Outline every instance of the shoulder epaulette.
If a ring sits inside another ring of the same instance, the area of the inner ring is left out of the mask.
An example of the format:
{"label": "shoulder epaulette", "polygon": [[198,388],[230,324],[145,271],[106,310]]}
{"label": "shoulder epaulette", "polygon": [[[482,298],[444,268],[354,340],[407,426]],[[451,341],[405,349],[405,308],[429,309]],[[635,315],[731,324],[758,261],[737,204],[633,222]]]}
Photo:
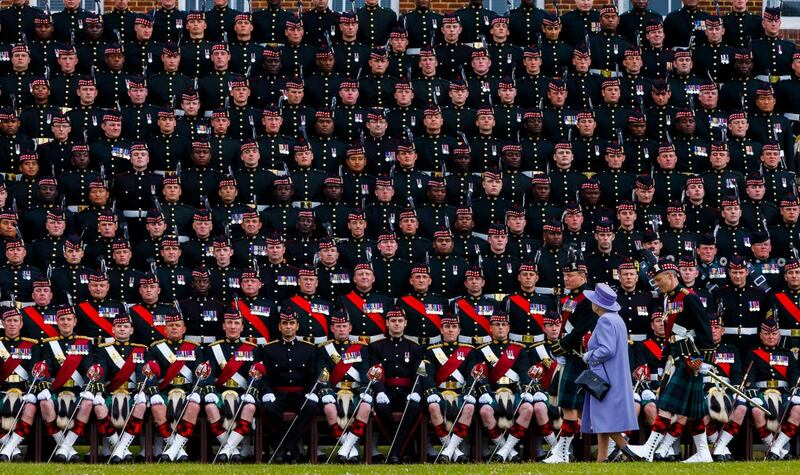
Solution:
{"label": "shoulder epaulette", "polygon": [[49,343],[49,342],[58,340],[61,337],[49,337],[51,338],[46,338],[41,340],[41,343]]}
{"label": "shoulder epaulette", "polygon": [[153,347],[161,343],[167,341],[164,339],[159,339],[161,340],[153,341],[150,345],[150,347]]}
{"label": "shoulder epaulette", "polygon": [[105,342],[98,345],[99,348],[103,348],[105,347],[112,346],[113,344],[113,342]]}
{"label": "shoulder epaulette", "polygon": [[136,343],[131,343],[131,346],[137,347],[148,348],[148,345]]}
{"label": "shoulder epaulette", "polygon": [[24,341],[27,341],[35,344],[39,343],[39,340],[25,337],[22,337],[23,342]]}
{"label": "shoulder epaulette", "polygon": [[195,346],[200,346],[200,343],[199,343],[195,341],[187,340],[183,340],[183,343],[189,343]]}
{"label": "shoulder epaulette", "polygon": [[524,344],[520,342],[512,341],[511,344],[523,347],[525,347],[525,345]]}
{"label": "shoulder epaulette", "polygon": [[[313,346],[317,346],[312,342],[308,341],[304,339],[299,339],[300,342]],[[279,340],[275,340],[276,343]]]}
{"label": "shoulder epaulette", "polygon": [[680,292],[685,294],[687,295],[691,292],[685,287],[684,287],[680,289]]}
{"label": "shoulder epaulette", "polygon": [[87,336],[81,335],[75,335],[74,338],[77,339],[85,339],[92,340],[92,338]]}
{"label": "shoulder epaulette", "polygon": [[427,349],[430,350],[442,347],[444,345],[440,344],[434,344],[429,346],[428,345]]}
{"label": "shoulder epaulette", "polygon": [[473,348],[475,348],[472,344],[468,343],[459,343],[459,346],[467,347],[475,349]]}
{"label": "shoulder epaulette", "polygon": [[274,344],[278,342],[280,340],[273,340],[268,342],[263,346],[269,346]]}
{"label": "shoulder epaulette", "polygon": [[209,346],[217,345],[223,342],[225,340],[219,339],[221,340],[217,340],[209,344]]}
{"label": "shoulder epaulette", "polygon": [[484,343],[474,348],[478,349],[481,349],[485,347],[490,345],[492,343],[490,342],[488,343]]}

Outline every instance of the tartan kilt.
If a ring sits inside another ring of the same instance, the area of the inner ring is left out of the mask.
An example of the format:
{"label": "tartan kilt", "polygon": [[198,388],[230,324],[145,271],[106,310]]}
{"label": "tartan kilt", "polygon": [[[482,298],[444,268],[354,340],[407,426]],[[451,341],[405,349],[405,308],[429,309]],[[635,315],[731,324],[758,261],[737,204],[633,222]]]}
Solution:
{"label": "tartan kilt", "polygon": [[584,397],[583,390],[575,382],[576,378],[586,369],[586,365],[580,358],[573,356],[566,356],[566,364],[563,366],[559,380],[557,398],[558,406],[564,409],[582,409],[584,404]]}
{"label": "tartan kilt", "polygon": [[675,360],[674,371],[659,396],[657,405],[659,409],[675,414],[685,416],[691,419],[701,419],[709,413],[702,375],[694,376],[682,358],[678,356]]}

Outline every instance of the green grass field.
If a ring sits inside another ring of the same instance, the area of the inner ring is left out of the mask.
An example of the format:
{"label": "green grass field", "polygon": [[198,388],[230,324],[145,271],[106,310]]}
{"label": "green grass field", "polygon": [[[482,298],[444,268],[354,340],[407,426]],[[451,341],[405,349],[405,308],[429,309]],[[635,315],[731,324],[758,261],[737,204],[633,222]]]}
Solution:
{"label": "green grass field", "polygon": [[86,465],[4,464],[1,469],[3,474],[23,474],[27,475],[108,474],[154,475],[161,474],[177,475],[228,474],[251,474],[274,473],[284,475],[329,474],[334,475],[354,475],[358,474],[381,475],[405,474],[412,475],[442,474],[451,475],[508,475],[512,474],[539,475],[571,475],[598,474],[609,475],[646,474],[694,475],[779,474],[797,474],[800,470],[800,461],[787,462],[749,462],[704,464],[658,463],[653,464],[637,463],[591,464],[586,463],[551,466],[540,464],[513,464],[507,465],[485,464],[451,465],[348,466],[334,465],[329,466],[313,465],[274,466],[260,465],[235,465],[217,466],[194,464],[162,465],[128,465],[124,466]]}

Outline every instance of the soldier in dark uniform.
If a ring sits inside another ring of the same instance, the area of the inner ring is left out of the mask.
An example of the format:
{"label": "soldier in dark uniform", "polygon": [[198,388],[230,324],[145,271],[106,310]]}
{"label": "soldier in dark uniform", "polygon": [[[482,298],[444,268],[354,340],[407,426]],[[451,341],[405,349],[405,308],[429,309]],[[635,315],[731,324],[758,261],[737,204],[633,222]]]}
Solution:
{"label": "soldier in dark uniform", "polygon": [[166,319],[168,315],[174,312],[173,306],[164,302],[171,302],[162,295],[162,286],[168,286],[169,282],[161,283],[155,275],[148,273],[140,276],[137,302],[128,309],[134,328],[133,341],[149,346],[160,337],[166,337]]}
{"label": "soldier in dark uniform", "polygon": [[555,309],[555,300],[551,293],[544,292],[542,288],[535,286],[539,281],[538,263],[527,260],[520,264],[518,274],[518,279],[520,286],[520,291],[509,295],[504,299],[503,303],[508,310],[510,321],[510,328],[509,339],[528,345],[544,341],[544,324],[541,318],[549,311]]}
{"label": "soldier in dark uniform", "polygon": [[[82,264],[84,253],[84,244],[78,236],[71,235],[63,241],[62,253],[65,265],[54,268],[52,272],[53,291],[55,300],[60,303],[66,303],[71,299],[75,301],[82,301],[88,298],[89,295],[87,286],[88,282],[88,278],[92,271]],[[107,265],[111,265],[110,261]]]}
{"label": "soldier in dark uniform", "polygon": [[262,43],[283,44],[287,42],[284,33],[286,21],[293,15],[281,7],[281,0],[270,0],[267,4],[267,8],[259,9],[253,13],[253,24],[256,35],[255,41]]}
{"label": "soldier in dark uniform", "polygon": [[646,44],[646,30],[648,25],[651,20],[661,21],[661,15],[658,13],[648,8],[649,4],[648,0],[638,0],[632,2],[632,8],[624,13],[620,14],[619,19],[618,33],[626,39],[629,43],[642,46]]}
{"label": "soldier in dark uniform", "polygon": [[378,0],[367,0],[362,8],[359,8],[356,13],[358,18],[359,27],[358,36],[358,41],[363,44],[372,47],[385,45],[388,40],[390,32],[397,20],[397,16],[395,12],[389,8],[381,7]]}
{"label": "soldier in dark uniform", "polygon": [[600,9],[598,30],[588,36],[588,46],[590,50],[592,72],[607,78],[614,71],[619,69],[625,52],[630,46],[628,40],[617,34],[617,28],[619,24],[619,18],[615,4],[605,5]]}
{"label": "soldier in dark uniform", "polygon": [[[689,418],[694,420],[688,427],[698,452],[687,460],[691,462],[712,461],[706,437],[704,418],[708,413],[707,405],[703,390],[702,374],[707,373],[713,360],[714,348],[707,316],[701,301],[694,292],[684,287],[680,281],[677,267],[672,261],[661,259],[650,272],[661,293],[665,294],[665,333],[669,339],[668,349],[675,365],[674,372],[661,390],[658,402],[659,415],[653,426],[653,432],[643,445],[628,447],[635,455],[651,462],[660,442],[666,447],[671,447],[674,440],[679,437]],[[678,415],[677,422],[672,422],[670,418],[673,413]]]}
{"label": "soldier in dark uniform", "polygon": [[181,61],[179,67],[180,72],[190,78],[195,79],[194,89],[198,88],[196,79],[207,74],[212,70],[211,55],[211,50],[212,42],[206,39],[206,33],[207,25],[205,21],[205,13],[198,11],[189,11],[186,20],[186,36],[185,41],[181,41],[180,46],[180,53]]}
{"label": "soldier in dark uniform", "polygon": [[4,336],[0,338],[0,344],[3,348],[2,363],[4,381],[0,385],[6,394],[5,399],[10,405],[12,401],[8,394],[16,394],[16,402],[19,406],[14,423],[8,434],[8,439],[0,451],[0,462],[5,462],[19,460],[21,456],[18,446],[30,433],[37,408],[37,392],[32,390],[41,384],[42,377],[46,375],[46,365],[41,361],[38,340],[21,337],[20,332],[23,325],[23,318],[15,307],[4,311],[2,318],[4,329]]}
{"label": "soldier in dark uniform", "polygon": [[[401,462],[406,448],[414,435],[420,410],[420,392],[422,388],[418,371],[423,359],[423,348],[405,336],[404,332],[408,322],[402,310],[393,307],[386,312],[386,337],[369,344],[369,364],[380,364],[384,369],[384,379],[375,383],[375,405],[376,419],[383,434],[392,444],[391,450],[386,456],[386,464],[396,464]],[[402,410],[405,416],[400,424],[395,423],[391,413]]]}
{"label": "soldier in dark uniform", "polygon": [[788,170],[783,164],[782,153],[779,143],[773,140],[770,140],[762,145],[759,159],[760,165],[760,171],[763,177],[765,184],[765,191],[764,200],[774,203],[778,203],[785,194],[794,194],[792,186],[795,179],[795,173]]}
{"label": "soldier in dark uniform", "polygon": [[38,340],[58,335],[57,322],[57,313],[58,307],[53,301],[53,295],[49,281],[45,279],[33,282],[32,300],[33,304],[22,309],[23,325],[21,331],[23,336]]}
{"label": "soldier in dark uniform", "polygon": [[[459,335],[459,341],[474,345],[479,345],[490,341],[490,319],[495,309],[501,306],[499,302],[485,295],[483,291],[486,280],[481,269],[476,265],[460,273],[464,275],[463,283],[464,291],[461,296],[453,301],[453,312],[458,319],[463,333]],[[443,295],[452,295],[452,292]]]}
{"label": "soldier in dark uniform", "polygon": [[162,265],[161,264],[155,272],[159,282],[163,282],[162,295],[163,300],[168,301],[179,300],[188,297],[190,292],[191,278],[191,270],[181,265],[180,264],[181,250],[177,237],[173,236],[164,236],[160,242],[160,253]]}
{"label": "soldier in dark uniform", "polygon": [[448,304],[447,299],[438,295],[429,292],[431,282],[430,271],[426,265],[415,265],[410,272],[409,284],[412,289],[411,293],[400,298],[398,304],[405,313],[409,322],[409,326],[407,331],[409,338],[423,345],[440,342],[439,330],[441,325],[441,319],[447,310]]}
{"label": "soldier in dark uniform", "polygon": [[797,309],[800,304],[800,262],[793,258],[787,261],[783,269],[785,288],[778,291],[773,292],[767,304],[767,312],[772,314],[780,327],[781,347],[791,349],[800,347],[800,321],[794,317],[800,314]]}
{"label": "soldier in dark uniform", "polygon": [[762,24],[765,36],[752,42],[753,62],[754,72],[759,80],[771,83],[778,82],[791,72],[791,66],[793,55],[796,50],[795,42],[780,38],[781,22],[781,8],[777,7],[769,7],[764,10]]}
{"label": "soldier in dark uniform", "polygon": [[38,231],[46,234],[39,239],[33,241],[31,245],[31,264],[40,269],[47,269],[48,265],[53,266],[63,265],[65,262],[63,250],[67,225],[65,213],[59,208],[52,208],[47,210],[43,220],[38,226]]}
{"label": "soldier in dark uniform", "polygon": [[[261,386],[261,377],[267,373],[263,363],[260,348],[242,339],[243,319],[239,312],[226,312],[224,316],[223,329],[225,337],[210,344],[203,350],[211,365],[211,371],[206,384],[202,389],[205,404],[204,409],[209,422],[212,435],[219,441],[220,447],[217,458],[220,462],[239,462],[242,458],[239,447],[243,439],[251,433]],[[225,427],[226,419],[222,416],[228,414],[221,409],[231,403],[244,405],[238,412],[239,416],[238,420],[227,420],[235,427],[228,432]]]}
{"label": "soldier in dark uniform", "polygon": [[443,24],[443,15],[430,9],[430,0],[415,0],[415,8],[401,16],[400,23],[403,24],[408,36],[408,48],[419,48],[424,45],[431,46],[442,43],[442,34],[439,29]]}
{"label": "soldier in dark uniform", "polygon": [[[499,461],[505,462],[518,459],[516,445],[525,436],[533,414],[533,396],[530,392],[530,377],[526,369],[528,365],[528,352],[524,344],[510,341],[508,337],[510,327],[508,314],[503,310],[496,309],[490,319],[492,341],[476,348],[476,361],[485,364],[490,372],[477,388],[476,395],[481,395],[478,399],[481,420],[488,433],[488,438],[499,448],[493,456]],[[505,423],[512,423],[511,427],[504,433],[498,425],[499,418],[506,419]],[[515,411],[511,412],[509,407],[516,407]]]}
{"label": "soldier in dark uniform", "polygon": [[729,283],[719,288],[714,296],[718,306],[722,310],[720,316],[726,324],[723,340],[726,344],[733,345],[743,352],[747,352],[757,344],[756,337],[758,325],[762,320],[767,309],[767,295],[750,281],[747,266],[747,262],[742,256],[733,256],[728,259],[727,270]]}
{"label": "soldier in dark uniform", "polygon": [[302,338],[313,343],[320,343],[327,340],[329,320],[334,308],[330,301],[317,296],[318,279],[316,269],[309,266],[304,266],[297,271],[297,289],[298,293],[282,302],[281,307],[283,311],[290,311],[297,314],[300,325],[298,332]]}
{"label": "soldier in dark uniform", "polygon": [[441,226],[432,234],[432,257],[429,261],[432,279],[431,291],[443,295],[457,295],[463,292],[464,273],[469,267],[468,262],[454,251],[454,244],[452,232],[447,228]]}
{"label": "soldier in dark uniform", "polygon": [[558,406],[562,408],[563,414],[562,427],[556,445],[552,450],[552,456],[545,460],[549,463],[566,462],[563,455],[569,453],[569,447],[574,437],[580,430],[579,410],[582,406],[582,396],[573,380],[584,368],[584,362],[573,352],[585,345],[586,333],[593,331],[598,316],[593,313],[591,304],[583,292],[588,289],[586,264],[577,255],[572,255],[569,260],[563,263],[563,284],[568,294],[560,299],[564,332],[560,339],[552,342],[548,341],[554,356],[566,358],[566,362],[561,374],[558,387]]}
{"label": "soldier in dark uniform", "polygon": [[376,245],[378,254],[373,262],[373,270],[376,275],[380,275],[382,279],[377,279],[375,286],[377,291],[387,295],[393,298],[404,293],[408,285],[408,278],[410,273],[411,265],[408,261],[402,259],[397,256],[397,237],[393,230],[383,230],[378,236]]}
{"label": "soldier in dark uniform", "polygon": [[[300,457],[298,444],[312,417],[317,413],[319,396],[312,391],[317,380],[318,353],[316,346],[297,337],[298,319],[294,313],[281,312],[278,325],[280,336],[262,348],[261,356],[267,372],[262,383],[262,402],[274,436],[280,436],[281,432],[287,431],[281,445],[274,444],[275,453],[273,461],[277,463],[290,463],[298,461]],[[298,416],[291,427],[284,429],[283,416],[285,412],[294,412]]]}
{"label": "soldier in dark uniform", "polygon": [[692,56],[694,73],[700,77],[709,77],[715,82],[722,82],[728,79],[733,73],[734,54],[735,52],[734,48],[723,43],[723,36],[725,32],[722,19],[717,16],[710,16],[704,20],[705,32],[708,41],[706,45],[701,45],[694,51]]}
{"label": "soldier in dark uniform", "polygon": [[241,273],[241,298],[234,299],[231,304],[242,316],[244,320],[244,328],[242,332],[242,337],[259,345],[263,345],[271,340],[270,333],[277,328],[276,317],[278,313],[276,303],[258,295],[263,285],[259,275],[254,269],[247,269]]}
{"label": "soldier in dark uniform", "polygon": [[207,25],[205,34],[207,39],[211,41],[221,41],[226,35],[231,37],[234,33],[234,28],[239,11],[231,8],[228,0],[214,0],[212,9],[205,13]]}
{"label": "soldier in dark uniform", "polygon": [[794,136],[791,128],[792,124],[788,118],[780,116],[775,109],[776,103],[773,88],[765,83],[756,91],[756,112],[748,118],[750,126],[749,132],[752,139],[763,144],[762,153],[766,145],[773,141],[779,143],[782,168],[794,173],[798,169],[795,161]]}
{"label": "soldier in dark uniform", "polygon": [[731,11],[723,16],[723,21],[725,33],[724,38],[725,43],[735,48],[742,48],[747,47],[753,39],[759,39],[763,34],[762,20],[761,16],[748,10],[747,0],[736,0],[731,2]]}
{"label": "soldier in dark uniform", "polygon": [[102,342],[104,338],[113,337],[111,322],[116,316],[125,314],[125,309],[119,301],[108,298],[109,285],[107,276],[99,271],[89,274],[89,282],[88,286],[89,296],[86,300],[76,305],[76,314],[78,318],[79,333],[83,334]]}
{"label": "soldier in dark uniform", "polygon": [[327,1],[322,2],[315,2],[312,9],[303,12],[302,16],[305,32],[304,39],[304,43],[316,48],[325,42],[325,33],[328,33],[332,39],[336,35],[339,13],[331,10],[328,5]]}
{"label": "soldier in dark uniform", "polygon": [[337,307],[343,309],[349,316],[352,327],[351,336],[364,344],[369,344],[385,337],[387,325],[386,313],[393,307],[393,299],[374,290],[375,276],[371,263],[364,261],[360,261],[355,266],[353,272],[353,290],[346,294],[340,295],[336,298]]}
{"label": "soldier in dark uniform", "polygon": [[796,434],[800,420],[800,406],[794,396],[795,391],[792,385],[798,380],[798,370],[797,361],[793,356],[793,351],[779,345],[782,330],[773,315],[769,315],[761,324],[759,334],[761,344],[746,354],[746,361],[753,362],[752,370],[748,373],[749,395],[761,401],[769,401],[768,405],[776,411],[785,406],[778,431],[774,434],[767,424],[767,417],[763,411],[754,407],[751,412],[756,433],[768,448],[766,460],[780,460],[785,458],[788,452],[784,447]]}
{"label": "soldier in dark uniform", "polygon": [[8,7],[3,9],[0,13],[0,28],[2,40],[8,42],[13,42],[22,41],[24,35],[29,37],[33,37],[34,29],[34,19],[42,13],[40,9],[30,6],[26,0],[14,0]]}
{"label": "soldier in dark uniform", "polygon": [[785,259],[772,256],[770,236],[766,231],[759,230],[752,233],[751,238],[751,250],[753,254],[753,258],[750,263],[752,267],[748,267],[753,277],[753,281],[756,285],[765,290],[779,287],[781,282],[782,266],[781,264],[785,263]]}
{"label": "soldier in dark uniform", "polygon": [[[173,310],[165,316],[165,338],[153,342],[147,352],[148,363],[155,376],[144,390],[149,397],[150,408],[156,432],[165,441],[169,440],[169,445],[162,453],[157,453],[162,461],[187,461],[188,456],[182,448],[194,430],[200,410],[201,397],[199,392],[192,392],[196,377],[195,371],[200,364],[207,365],[201,347],[195,342],[184,340],[186,325],[180,312]],[[171,408],[182,402],[186,407],[181,412],[169,414]],[[173,431],[172,423],[176,424]]]}
{"label": "soldier in dark uniform", "polygon": [[339,28],[341,36],[333,45],[333,52],[335,59],[335,71],[343,77],[348,77],[353,78],[357,77],[359,69],[365,69],[370,52],[369,46],[362,44],[359,40],[359,35],[361,27],[359,24],[359,16],[354,12],[343,12],[339,18]]}
{"label": "soldier in dark uniform", "polygon": [[152,168],[156,170],[167,171],[176,171],[179,163],[184,166],[190,163],[191,149],[192,142],[190,138],[181,135],[176,132],[177,128],[177,121],[172,107],[158,110],[157,115],[157,119],[158,131],[154,131],[153,135],[147,142],[147,148],[151,152],[152,164]]}
{"label": "soldier in dark uniform", "polygon": [[223,336],[220,321],[223,319],[226,307],[223,303],[209,295],[210,281],[208,269],[200,266],[192,270],[192,294],[186,299],[179,302],[179,306],[184,316],[187,328],[187,334],[186,338],[199,344],[205,344],[215,341],[218,337]]}
{"label": "soldier in dark uniform", "polygon": [[798,219],[800,212],[796,195],[792,194],[788,194],[781,198],[778,204],[780,205],[780,221],[769,227],[768,232],[773,245],[772,248],[774,255],[787,258],[794,254],[794,250],[800,241],[800,226],[798,226]]}
{"label": "soldier in dark uniform", "polygon": [[[322,384],[318,391],[323,407],[323,412],[333,437],[342,441],[336,458],[342,463],[358,463],[359,455],[356,444],[363,435],[370,416],[375,388],[367,388],[367,373],[370,362],[368,349],[366,345],[350,342],[349,335],[351,326],[347,314],[343,312],[336,312],[331,315],[331,338],[318,347],[318,367],[328,371],[330,378],[328,382]],[[344,403],[339,401],[344,397],[350,401],[345,414],[349,414],[352,408],[352,418],[343,418],[351,423],[346,428],[339,420],[339,409]]]}
{"label": "soldier in dark uniform", "polygon": [[585,42],[586,36],[600,31],[600,11],[591,7],[593,6],[591,2],[576,3],[576,8],[561,15],[561,21],[564,25],[560,35],[561,39],[573,47]]}
{"label": "soldier in dark uniform", "polygon": [[[153,373],[148,369],[143,369],[148,346],[129,341],[134,332],[131,319],[124,311],[113,317],[113,340],[98,345],[94,359],[95,363],[90,371],[97,372],[102,376],[99,382],[88,390],[95,392],[95,397],[102,407],[95,407],[95,414],[98,420],[98,434],[108,439],[111,450],[109,463],[119,464],[124,461],[131,461],[133,457],[128,448],[135,438],[143,433],[143,420],[146,409],[147,397],[141,389]],[[109,417],[116,419],[123,413],[113,410],[114,403],[126,405],[130,415],[122,430],[121,434],[117,435]],[[112,325],[110,321],[106,325]]]}
{"label": "soldier in dark uniform", "polygon": [[11,295],[17,300],[23,302],[30,302],[33,288],[33,282],[43,279],[43,277],[40,270],[27,264],[27,249],[24,243],[20,238],[15,239],[10,239],[5,241],[5,251],[6,265],[0,268],[0,291],[7,296]]}
{"label": "soldier in dark uniform", "polygon": [[124,301],[131,301],[137,298],[136,286],[143,273],[135,269],[131,266],[132,252],[129,243],[123,236],[114,240],[112,247],[112,252],[113,260],[108,271],[110,288],[109,293],[112,299]]}

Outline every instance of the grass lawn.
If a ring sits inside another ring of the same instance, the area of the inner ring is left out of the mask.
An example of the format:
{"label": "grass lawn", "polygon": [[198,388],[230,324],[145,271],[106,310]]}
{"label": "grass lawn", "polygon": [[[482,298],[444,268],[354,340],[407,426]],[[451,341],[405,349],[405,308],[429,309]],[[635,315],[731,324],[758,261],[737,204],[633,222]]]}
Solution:
{"label": "grass lawn", "polygon": [[485,464],[451,465],[348,466],[332,465],[328,466],[318,465],[269,466],[265,465],[233,465],[217,466],[194,464],[165,465],[161,464],[113,466],[102,465],[4,464],[1,469],[3,474],[47,475],[86,474],[129,474],[133,475],[162,474],[177,475],[226,474],[251,474],[274,473],[284,475],[324,474],[347,475],[365,474],[374,475],[406,474],[411,475],[443,474],[450,475],[504,475],[519,474],[542,475],[601,474],[605,475],[644,474],[697,475],[772,474],[797,474],[800,470],[800,461],[787,462],[749,462],[704,464],[658,463],[572,464],[553,466],[541,464],[511,464],[507,465]]}

